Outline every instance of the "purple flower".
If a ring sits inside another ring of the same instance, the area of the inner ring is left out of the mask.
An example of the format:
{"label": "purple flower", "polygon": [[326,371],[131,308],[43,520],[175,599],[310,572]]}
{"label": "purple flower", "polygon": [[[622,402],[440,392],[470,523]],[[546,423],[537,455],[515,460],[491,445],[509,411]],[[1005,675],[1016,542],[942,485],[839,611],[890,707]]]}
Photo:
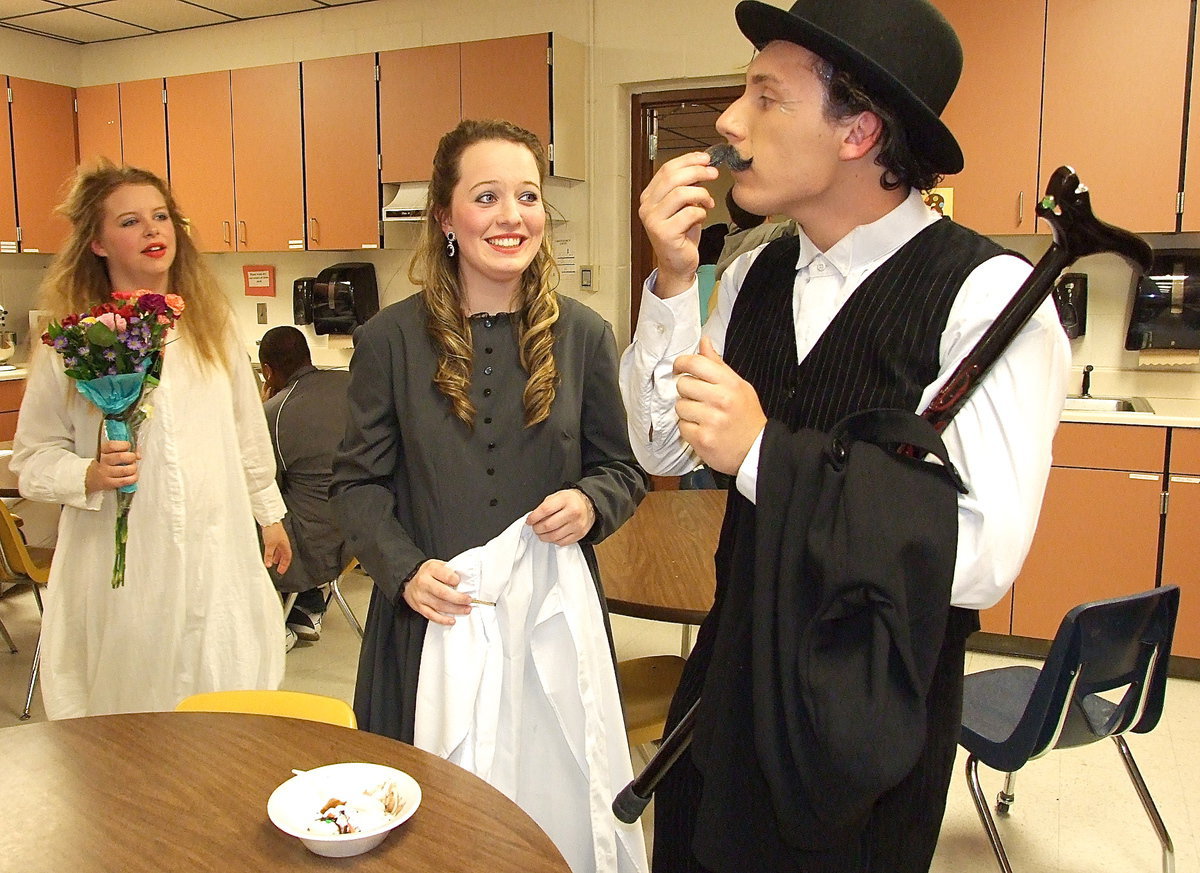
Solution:
{"label": "purple flower", "polygon": [[112,348],[107,348],[101,353],[104,359],[111,362],[116,360],[116,353]]}
{"label": "purple flower", "polygon": [[64,336],[58,336],[53,341],[53,346],[55,350],[61,352],[66,349],[68,342],[67,338]]}
{"label": "purple flower", "polygon": [[64,355],[64,362],[68,368],[72,368],[76,366],[79,362],[77,357],[69,355]]}

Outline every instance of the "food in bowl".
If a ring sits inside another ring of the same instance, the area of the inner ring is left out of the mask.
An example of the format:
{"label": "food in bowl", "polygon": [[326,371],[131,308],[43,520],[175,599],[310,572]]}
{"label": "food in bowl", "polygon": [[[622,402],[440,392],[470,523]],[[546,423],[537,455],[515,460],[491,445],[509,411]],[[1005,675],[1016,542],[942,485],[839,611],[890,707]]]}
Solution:
{"label": "food in bowl", "polygon": [[[420,805],[422,789],[414,779],[402,771],[382,765],[367,763],[345,763],[322,766],[302,772],[278,786],[267,802],[268,817],[281,831],[297,838],[313,853],[329,857],[348,857],[369,851],[384,841],[391,830],[411,817]],[[332,824],[319,821],[339,806],[344,807],[346,832],[341,832],[336,813]]]}
{"label": "food in bowl", "polygon": [[365,790],[345,800],[334,797],[327,800],[322,806],[315,821],[307,827],[310,833],[320,835],[349,834],[372,830],[388,823],[390,819],[400,814],[404,805],[404,801],[394,781],[388,780]]}

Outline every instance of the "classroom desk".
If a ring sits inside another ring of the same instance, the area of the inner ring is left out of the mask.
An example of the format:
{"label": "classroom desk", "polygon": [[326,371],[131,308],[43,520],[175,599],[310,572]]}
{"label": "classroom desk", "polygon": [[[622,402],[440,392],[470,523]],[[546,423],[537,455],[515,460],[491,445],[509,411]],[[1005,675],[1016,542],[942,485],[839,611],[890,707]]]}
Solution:
{"label": "classroom desk", "polygon": [[712,606],[716,581],[713,561],[727,497],[725,490],[673,490],[649,492],[632,518],[611,536],[595,547],[608,607],[614,613],[647,619],[699,626]]}
{"label": "classroom desk", "polygon": [[[567,864],[545,833],[516,805],[481,779],[429,753],[375,734],[314,722],[259,715],[169,712],[102,716],[0,728],[0,756],[11,817],[0,833],[0,867],[24,873],[79,873],[204,870],[230,872],[272,870],[437,871],[441,873],[570,873]],[[292,771],[338,762],[375,762],[405,771],[422,786],[421,807],[376,849],[348,860],[319,858],[271,823],[265,809],[270,794]]]}

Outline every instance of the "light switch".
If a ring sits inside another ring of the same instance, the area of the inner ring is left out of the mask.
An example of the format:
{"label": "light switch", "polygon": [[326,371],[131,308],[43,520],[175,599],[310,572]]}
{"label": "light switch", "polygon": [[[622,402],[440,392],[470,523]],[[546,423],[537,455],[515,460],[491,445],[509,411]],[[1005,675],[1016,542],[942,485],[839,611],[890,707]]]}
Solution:
{"label": "light switch", "polygon": [[257,305],[257,324],[267,324],[267,307],[265,303],[259,302]]}
{"label": "light switch", "polygon": [[580,285],[581,289],[591,289],[593,282],[593,269],[589,266],[580,267]]}

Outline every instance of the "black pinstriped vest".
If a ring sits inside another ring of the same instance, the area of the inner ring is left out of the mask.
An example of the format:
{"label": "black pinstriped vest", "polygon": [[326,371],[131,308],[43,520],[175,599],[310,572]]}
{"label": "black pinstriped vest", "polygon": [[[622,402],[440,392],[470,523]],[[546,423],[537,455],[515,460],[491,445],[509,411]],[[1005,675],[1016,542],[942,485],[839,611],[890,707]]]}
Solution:
{"label": "black pinstriped vest", "polygon": [[846,415],[862,409],[886,407],[914,410],[925,387],[936,379],[939,369],[939,343],[954,299],[969,273],[984,261],[1004,251],[993,242],[948,220],[940,220],[921,231],[868,277],[851,296],[803,362],[797,364],[792,302],[800,239],[791,237],[772,242],[758,257],[744,281],[733,310],[725,344],[724,360],[756,388],[767,416],[787,423],[790,428],[807,427],[826,430]]}

